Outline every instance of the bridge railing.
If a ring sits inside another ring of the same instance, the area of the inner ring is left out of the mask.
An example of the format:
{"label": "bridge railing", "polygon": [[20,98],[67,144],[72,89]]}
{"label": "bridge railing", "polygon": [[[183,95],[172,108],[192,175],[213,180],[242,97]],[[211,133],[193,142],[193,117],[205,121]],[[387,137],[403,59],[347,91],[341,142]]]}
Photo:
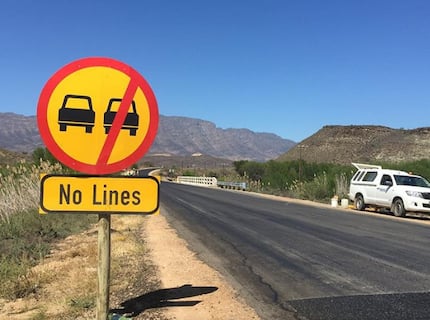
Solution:
{"label": "bridge railing", "polygon": [[186,184],[203,186],[212,187],[217,187],[217,179],[214,177],[209,177],[189,176],[178,176],[177,178],[177,182],[180,183]]}
{"label": "bridge railing", "polygon": [[237,182],[219,181],[214,177],[191,176],[178,176],[176,180],[179,183],[192,185],[212,187],[217,187],[229,189],[242,190],[246,191],[247,187],[246,182]]}

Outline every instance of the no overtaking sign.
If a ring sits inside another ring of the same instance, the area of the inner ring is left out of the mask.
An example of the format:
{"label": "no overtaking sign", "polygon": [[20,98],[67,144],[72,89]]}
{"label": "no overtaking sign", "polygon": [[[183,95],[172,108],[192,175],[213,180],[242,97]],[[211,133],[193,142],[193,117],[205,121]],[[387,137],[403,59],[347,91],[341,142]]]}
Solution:
{"label": "no overtaking sign", "polygon": [[158,109],[156,100],[151,88],[144,78],[133,68],[123,63],[113,59],[96,57],[77,60],[65,66],[55,73],[48,81],[41,92],[37,109],[37,117],[40,134],[46,146],[57,159],[72,169],[89,174],[107,174],[117,172],[131,165],[139,160],[149,148],[155,138],[158,126]]}

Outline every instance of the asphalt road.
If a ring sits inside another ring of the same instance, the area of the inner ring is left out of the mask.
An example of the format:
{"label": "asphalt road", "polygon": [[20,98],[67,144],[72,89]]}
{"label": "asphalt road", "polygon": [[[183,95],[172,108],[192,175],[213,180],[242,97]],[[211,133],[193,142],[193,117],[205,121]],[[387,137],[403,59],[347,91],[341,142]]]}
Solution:
{"label": "asphalt road", "polygon": [[380,214],[365,215],[331,208],[305,205],[300,203],[274,200],[245,193],[198,187],[162,182],[160,196],[163,214],[201,257],[239,286],[241,291],[263,319],[353,320],[381,320],[430,319],[430,239],[429,224],[419,223],[411,219],[388,218]]}

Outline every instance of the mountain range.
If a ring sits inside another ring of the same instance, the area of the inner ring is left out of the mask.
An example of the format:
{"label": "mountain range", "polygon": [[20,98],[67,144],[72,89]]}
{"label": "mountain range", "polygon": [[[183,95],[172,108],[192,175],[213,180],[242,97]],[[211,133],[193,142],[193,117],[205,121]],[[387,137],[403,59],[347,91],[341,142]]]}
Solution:
{"label": "mountain range", "polygon": [[[286,139],[271,133],[257,133],[247,129],[223,129],[208,121],[184,117],[166,116],[160,115],[157,136],[147,155],[166,155],[189,156],[196,154],[202,154],[213,157],[234,160],[243,160],[264,161],[276,158],[283,154],[295,145],[294,141]],[[30,153],[36,148],[44,146],[39,134],[36,116],[26,116],[13,113],[0,113],[0,148],[12,151]]]}
{"label": "mountain range", "polygon": [[[285,139],[271,133],[257,133],[247,129],[223,129],[208,121],[184,117],[168,116],[160,116],[159,126],[157,136],[151,148],[142,160],[159,164],[176,162],[184,164],[201,162],[203,167],[211,161],[223,165],[224,161],[247,160],[263,162],[269,160],[283,161],[303,159],[307,162],[319,162],[349,164],[353,162],[372,163],[410,161],[424,159],[430,159],[430,127],[411,129],[395,129],[383,126],[371,125],[326,125],[312,135],[298,143],[291,140]],[[35,116],[25,116],[13,113],[0,113],[0,150],[0,159],[4,153],[11,159],[11,151],[20,152],[29,155],[35,148],[44,146],[40,138]],[[202,155],[198,161],[196,155]]]}

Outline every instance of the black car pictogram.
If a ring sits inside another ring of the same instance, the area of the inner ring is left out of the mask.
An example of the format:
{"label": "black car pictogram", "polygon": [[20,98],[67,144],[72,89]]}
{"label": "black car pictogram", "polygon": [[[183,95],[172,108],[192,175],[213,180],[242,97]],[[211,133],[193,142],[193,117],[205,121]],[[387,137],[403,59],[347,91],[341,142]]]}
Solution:
{"label": "black car pictogram", "polygon": [[92,106],[91,98],[87,96],[79,95],[75,95],[69,94],[64,97],[63,104],[59,110],[58,119],[58,123],[60,127],[60,131],[66,131],[68,126],[81,126],[85,127],[85,133],[91,133],[93,128],[95,124],[95,113]]}
{"label": "black car pictogram", "polygon": [[[139,117],[136,111],[136,106],[135,101],[132,101],[128,112],[124,122],[122,125],[121,129],[129,130],[130,136],[135,136],[138,128],[139,121]],[[118,110],[121,103],[122,99],[116,98],[112,98],[109,102],[106,112],[104,114],[104,123],[105,133],[108,134]]]}

